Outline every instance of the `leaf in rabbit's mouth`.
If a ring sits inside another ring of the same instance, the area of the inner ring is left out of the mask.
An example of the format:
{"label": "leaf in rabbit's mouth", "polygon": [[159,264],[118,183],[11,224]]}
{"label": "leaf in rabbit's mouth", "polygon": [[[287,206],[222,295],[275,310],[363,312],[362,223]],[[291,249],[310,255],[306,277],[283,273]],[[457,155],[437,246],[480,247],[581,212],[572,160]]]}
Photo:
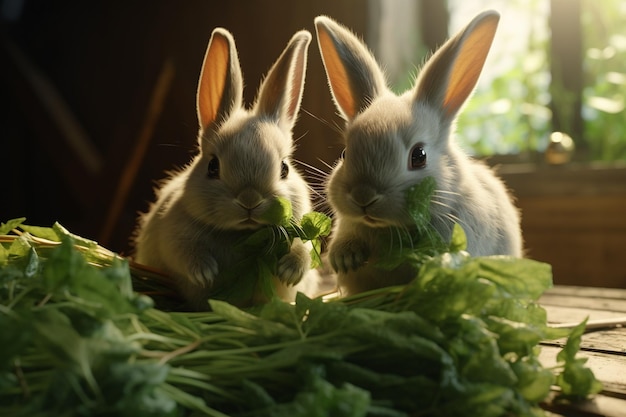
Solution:
{"label": "leaf in rabbit's mouth", "polygon": [[293,215],[292,207],[290,201],[282,197],[277,197],[271,200],[266,210],[259,217],[260,222],[273,225],[288,225]]}
{"label": "leaf in rabbit's mouth", "polygon": [[418,230],[422,230],[428,227],[431,219],[430,206],[431,202],[436,186],[436,180],[430,176],[425,178],[417,184],[412,186],[407,190],[406,199],[407,210],[414,222]]}
{"label": "leaf in rabbit's mouth", "polygon": [[414,264],[416,271],[423,261],[428,258],[447,251],[452,247],[456,251],[464,249],[464,236],[455,235],[456,237],[451,243],[447,243],[439,233],[431,224],[430,204],[436,187],[436,180],[431,176],[425,178],[420,182],[408,188],[406,192],[406,210],[411,220],[408,225],[389,225],[389,233],[380,239],[387,239],[380,245],[391,248],[376,264],[379,267],[391,270],[403,264]]}

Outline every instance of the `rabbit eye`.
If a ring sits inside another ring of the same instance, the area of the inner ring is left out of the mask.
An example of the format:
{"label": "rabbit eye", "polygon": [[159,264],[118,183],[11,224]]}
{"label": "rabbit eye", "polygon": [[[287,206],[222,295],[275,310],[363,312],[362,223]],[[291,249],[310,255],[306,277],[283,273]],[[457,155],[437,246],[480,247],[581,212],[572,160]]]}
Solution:
{"label": "rabbit eye", "polygon": [[427,162],[427,156],[422,143],[419,143],[413,147],[411,151],[409,163],[409,169],[414,170],[421,169],[425,167]]}
{"label": "rabbit eye", "polygon": [[207,172],[208,178],[213,179],[219,179],[220,175],[220,168],[219,159],[215,156],[213,156],[211,160],[209,162]]}
{"label": "rabbit eye", "polygon": [[281,179],[286,179],[287,177],[289,172],[289,168],[288,164],[284,161],[283,160],[281,167]]}

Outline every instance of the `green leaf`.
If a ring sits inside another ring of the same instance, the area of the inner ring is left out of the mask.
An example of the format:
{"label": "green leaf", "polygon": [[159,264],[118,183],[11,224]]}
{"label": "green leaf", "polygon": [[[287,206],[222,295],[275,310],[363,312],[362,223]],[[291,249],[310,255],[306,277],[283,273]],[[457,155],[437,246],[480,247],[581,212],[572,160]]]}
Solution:
{"label": "green leaf", "polygon": [[293,215],[292,212],[292,207],[290,201],[284,198],[280,197],[276,197],[271,201],[266,211],[262,214],[261,218],[268,223],[272,225],[288,225]]}
{"label": "green leaf", "polygon": [[311,336],[329,333],[335,331],[342,331],[348,320],[348,307],[341,303],[326,303],[321,298],[311,299],[299,292],[296,296],[296,313],[298,317],[302,317],[303,322],[302,329],[304,334]]}
{"label": "green leaf", "polygon": [[67,236],[63,236],[61,244],[52,251],[46,263],[43,268],[42,275],[44,286],[47,292],[52,292],[70,287],[74,284],[75,279],[80,276],[82,271],[86,269],[86,262],[80,253],[76,251],[73,245],[73,240]]}
{"label": "green leaf", "polygon": [[587,319],[572,329],[563,349],[557,355],[557,361],[562,362],[564,366],[563,372],[557,375],[557,385],[561,387],[563,395],[568,396],[580,397],[584,398],[590,395],[600,392],[602,389],[602,385],[595,377],[591,369],[584,367],[587,359],[575,357],[579,350],[582,337],[585,331]]}
{"label": "green leaf", "polygon": [[281,323],[263,319],[255,315],[251,314],[228,303],[223,301],[210,299],[209,303],[213,312],[219,316],[232,322],[244,328],[251,329],[263,336],[271,338],[280,337],[290,337],[299,333]]}
{"label": "green leaf", "polygon": [[49,227],[32,226],[28,225],[21,224],[20,227],[23,230],[37,237],[46,239],[52,241],[60,242],[61,241],[57,233],[53,228]]}
{"label": "green leaf", "polygon": [[532,354],[533,347],[537,345],[543,340],[545,335],[542,327],[538,327],[521,322],[515,322],[502,317],[490,316],[485,319],[489,330],[498,336],[497,342],[501,353],[504,354],[513,352],[522,357]]}
{"label": "green leaf", "polygon": [[525,299],[536,300],[548,289],[552,287],[552,270],[550,265],[545,263],[532,260],[501,256],[485,257],[477,258],[480,265],[481,277],[490,280],[511,294],[520,299]]}
{"label": "green leaf", "polygon": [[113,415],[124,417],[145,416],[162,417],[179,415],[176,402],[172,396],[163,391],[159,386],[164,385],[170,366],[153,363],[137,363],[115,362],[106,368],[99,377],[105,397],[101,412],[105,411]]}
{"label": "green leaf", "polygon": [[27,239],[23,236],[20,236],[12,242],[9,248],[9,256],[18,257],[23,257],[27,255],[31,250],[31,246]]}
{"label": "green leaf", "polygon": [[449,353],[458,360],[461,376],[475,383],[488,383],[510,388],[517,382],[517,378],[507,361],[501,355],[497,341],[482,320],[471,316],[458,321],[457,327],[453,327],[455,336],[451,339],[449,346]]}
{"label": "green leaf", "polygon": [[310,268],[315,269],[322,265],[323,261],[322,260],[322,244],[319,238],[311,241],[312,248],[309,254],[311,258],[311,263]]}
{"label": "green leaf", "polygon": [[300,372],[304,374],[302,378],[306,384],[304,388],[298,392],[292,401],[288,403],[279,404],[266,410],[258,415],[262,417],[266,416],[279,417],[325,417],[329,416],[340,417],[363,417],[367,415],[370,403],[370,392],[350,384],[343,384],[337,387],[326,380],[323,366],[309,366]]}
{"label": "green leaf", "polygon": [[392,248],[376,260],[376,267],[390,271],[404,265],[410,265],[417,271],[422,263],[427,259],[449,250],[451,246],[463,247],[461,232],[457,231],[454,243],[446,244],[440,234],[430,223],[431,219],[430,210],[432,197],[436,187],[436,180],[430,176],[425,178],[419,183],[408,188],[405,197],[407,210],[414,223],[414,227],[406,228],[390,227],[388,233],[381,233],[379,237],[382,241],[379,246]]}
{"label": "green leaf", "polygon": [[6,266],[8,262],[9,254],[9,250],[4,247],[4,245],[0,244],[0,266]]}
{"label": "green leaf", "polygon": [[430,210],[431,200],[436,187],[436,180],[431,176],[425,178],[419,183],[411,187],[407,190],[406,205],[409,213],[413,219],[418,230],[428,228],[431,219]]}
{"label": "green leaf", "polygon": [[575,360],[576,355],[579,350],[582,339],[582,335],[584,334],[586,325],[587,319],[586,319],[580,323],[572,329],[568,337],[565,345],[561,351],[557,355],[557,361],[567,363],[567,362]]}
{"label": "green leaf", "polygon": [[261,385],[253,381],[245,379],[247,380],[242,381],[243,391],[244,395],[246,399],[246,403],[253,409],[263,409],[275,406],[276,402]]}
{"label": "green leaf", "polygon": [[5,223],[0,223],[0,235],[5,235],[12,231],[14,229],[20,226],[26,219],[25,217],[21,217],[23,218],[18,218],[12,219],[10,220]]}
{"label": "green leaf", "polygon": [[467,242],[466,235],[464,231],[461,226],[457,222],[454,226],[452,233],[451,241],[450,243],[449,252],[457,252],[466,250],[467,246]]}
{"label": "green leaf", "polygon": [[543,367],[537,358],[533,357],[525,357],[513,362],[511,366],[518,378],[517,388],[523,397],[527,400],[533,403],[539,403],[547,398],[550,392],[551,388],[555,381],[555,377],[551,370]]}
{"label": "green leaf", "polygon": [[25,351],[33,342],[33,323],[32,318],[28,313],[24,313],[19,316],[13,316],[0,314],[0,327],[2,330],[0,333],[0,370],[9,370],[12,366],[13,359],[17,356]]}
{"label": "green leaf", "polygon": [[66,238],[71,238],[74,244],[93,250],[97,249],[99,247],[97,242],[74,234],[69,231],[59,223],[55,222],[52,228],[56,234],[58,238],[58,240],[62,241]]}
{"label": "green leaf", "polygon": [[305,240],[312,240],[320,237],[324,237],[330,235],[332,225],[331,218],[322,213],[316,212],[311,212],[304,215],[301,220],[300,225],[303,232],[303,236],[299,236]]}
{"label": "green leaf", "polygon": [[36,276],[39,271],[40,265],[40,259],[35,249],[31,247],[28,255],[27,262],[24,268],[24,276],[28,278],[32,278]]}
{"label": "green leaf", "polygon": [[93,393],[98,394],[99,390],[93,375],[90,364],[93,357],[92,352],[86,339],[82,337],[73,327],[70,320],[66,315],[55,309],[41,310],[34,317],[33,328],[35,332],[37,345],[45,352],[50,355],[50,357],[55,366],[62,369],[66,368],[83,378],[84,378]]}

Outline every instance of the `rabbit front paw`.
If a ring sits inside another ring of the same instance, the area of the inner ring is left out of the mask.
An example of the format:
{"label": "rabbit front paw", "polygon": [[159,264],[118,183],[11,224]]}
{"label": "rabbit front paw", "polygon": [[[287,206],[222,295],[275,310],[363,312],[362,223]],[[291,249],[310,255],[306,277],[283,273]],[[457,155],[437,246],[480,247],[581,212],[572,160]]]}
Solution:
{"label": "rabbit front paw", "polygon": [[193,261],[189,268],[189,277],[192,283],[203,288],[210,288],[213,284],[219,272],[217,262],[213,256],[207,255]]}
{"label": "rabbit front paw", "polygon": [[310,257],[307,248],[302,242],[296,241],[292,246],[291,251],[285,255],[279,260],[277,272],[279,280],[288,285],[294,285],[298,283],[309,268],[310,264]]}
{"label": "rabbit front paw", "polygon": [[329,259],[332,266],[335,271],[341,273],[346,273],[350,271],[356,270],[365,264],[369,257],[369,249],[364,242],[357,240],[349,240],[341,242],[336,242],[336,244],[329,248]]}

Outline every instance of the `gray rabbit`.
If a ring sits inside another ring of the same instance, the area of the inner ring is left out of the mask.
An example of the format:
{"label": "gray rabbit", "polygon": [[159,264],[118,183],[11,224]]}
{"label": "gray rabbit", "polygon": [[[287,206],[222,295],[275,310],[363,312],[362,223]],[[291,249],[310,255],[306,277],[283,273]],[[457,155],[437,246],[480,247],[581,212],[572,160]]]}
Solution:
{"label": "gray rabbit", "polygon": [[436,180],[437,187],[430,206],[432,226],[446,239],[450,238],[454,223],[459,223],[466,233],[469,253],[475,256],[492,255],[522,256],[522,242],[519,215],[505,186],[487,166],[468,157],[457,144],[451,134],[456,116],[475,87],[494,37],[499,19],[498,12],[488,11],[477,16],[455,36],[446,42],[424,65],[413,88],[399,96],[390,91],[382,71],[364,44],[349,30],[327,17],[320,16],[315,19],[318,43],[332,94],[337,108],[347,122],[344,134],[345,154],[332,170],[326,186],[329,203],[335,214],[335,226],[328,253],[332,266],[338,273],[339,284],[345,295],[370,289],[406,282],[415,276],[416,271],[404,264],[392,271],[376,267],[376,262],[390,248],[382,246],[381,242],[389,242],[390,227],[409,228],[414,223],[408,212],[405,199],[407,189],[429,175]]}
{"label": "gray rabbit", "polygon": [[[201,310],[208,308],[207,299],[215,288],[221,285],[222,272],[239,265],[242,254],[234,247],[243,238],[268,223],[266,213],[280,197],[290,201],[295,219],[312,210],[308,185],[294,167],[291,158],[293,148],[292,129],[297,118],[302,96],[311,34],[306,31],[296,32],[263,81],[252,109],[248,110],[242,106],[243,81],[235,43],[231,34],[223,28],[216,28],[209,42],[200,76],[197,95],[197,113],[200,126],[198,155],[185,168],[171,176],[157,191],[157,201],[140,220],[136,240],[136,261],[161,270],[174,278],[179,289],[191,308]],[[278,294],[286,300],[292,300],[296,291],[315,292],[314,271],[309,271],[310,262],[309,249],[301,240],[295,239],[289,252],[279,260],[274,284]],[[259,294],[254,294],[247,303],[262,301]]]}

